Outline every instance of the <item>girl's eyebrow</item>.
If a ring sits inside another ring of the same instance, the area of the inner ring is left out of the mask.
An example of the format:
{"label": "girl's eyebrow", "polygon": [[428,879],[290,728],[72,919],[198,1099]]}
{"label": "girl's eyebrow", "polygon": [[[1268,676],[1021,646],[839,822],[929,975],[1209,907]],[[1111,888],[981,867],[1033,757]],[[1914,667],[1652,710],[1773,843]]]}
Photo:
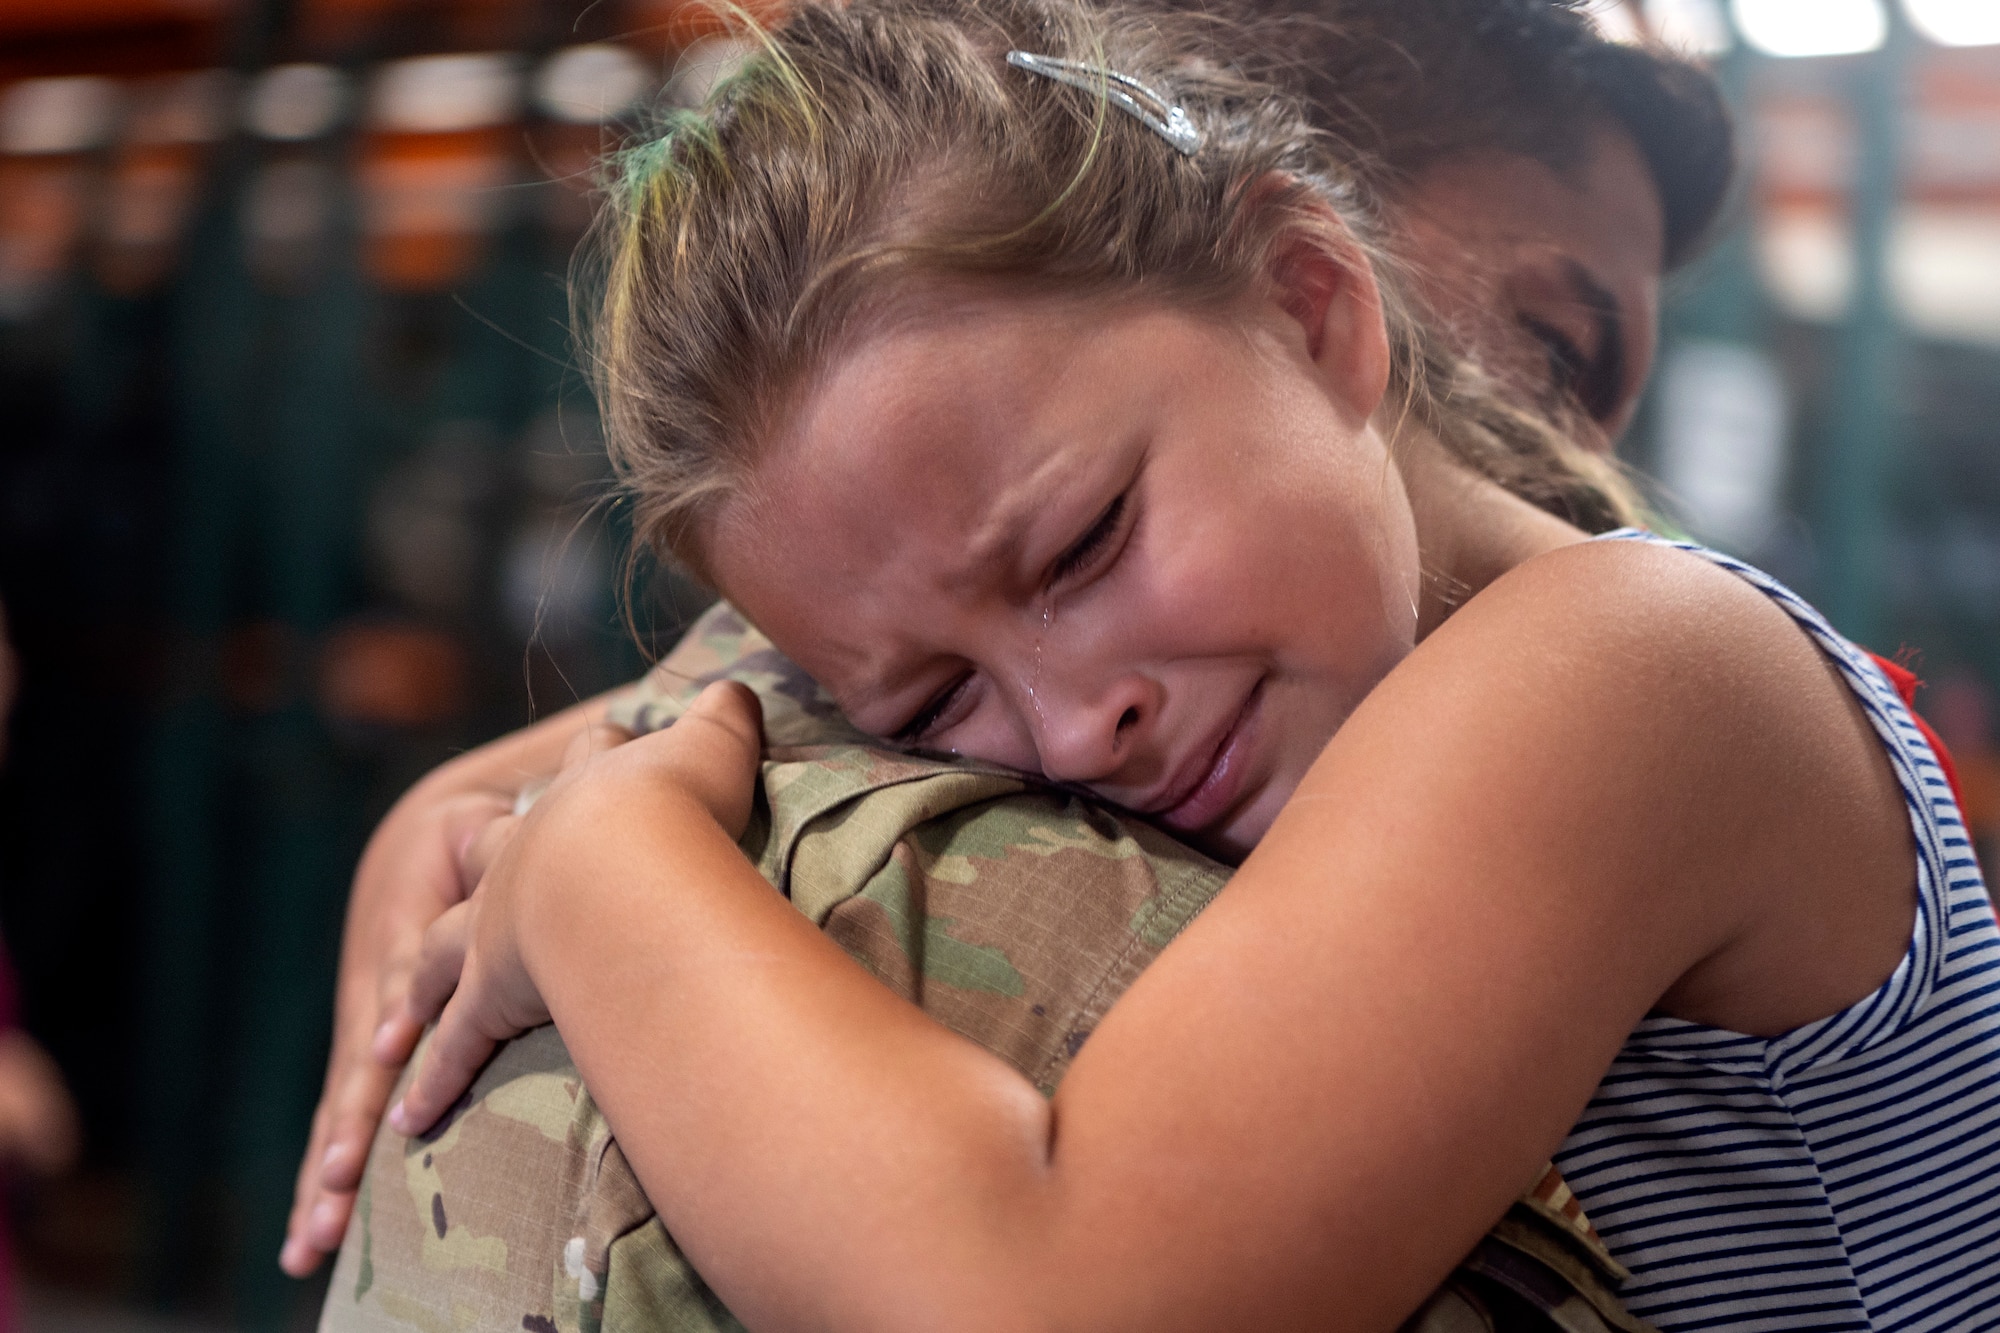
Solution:
{"label": "girl's eyebrow", "polygon": [[[1078,488],[1073,474],[1037,487],[1033,502],[1013,505],[1013,513],[988,517],[968,534],[964,556],[942,570],[940,582],[947,588],[967,586],[978,587],[987,582],[985,571],[1002,570],[1001,582],[1041,590],[1040,570],[1023,570],[1023,563],[1032,544],[1033,530],[1061,494]],[[889,656],[885,662],[870,663],[867,674],[838,700],[850,720],[870,709],[881,707],[906,688],[911,672],[902,669],[897,656]]]}
{"label": "girl's eyebrow", "polygon": [[[1003,571],[998,582],[1037,595],[1045,591],[1045,569],[1023,567],[1035,540],[1035,528],[1046,523],[1051,510],[1081,492],[1105,494],[1108,480],[1111,500],[1094,504],[1081,516],[1085,531],[1103,518],[1105,507],[1131,486],[1146,454],[1137,437],[1110,447],[1125,461],[1114,469],[1097,462],[1039,472],[1024,489],[999,502],[967,532],[964,554],[940,572],[940,583],[947,588],[986,586],[989,571]],[[871,663],[865,676],[838,700],[850,720],[869,709],[882,707],[906,687],[911,674],[892,655],[885,662]],[[1082,533],[1064,533],[1062,547],[1050,557],[1055,560],[1071,549]]]}
{"label": "girl's eyebrow", "polygon": [[946,583],[978,585],[991,570],[1003,571],[1001,581],[1040,588],[1039,570],[1024,570],[1024,564],[1035,541],[1035,528],[1046,523],[1050,511],[1094,480],[1092,468],[1071,466],[1049,471],[1040,469],[1018,490],[995,505],[967,535],[965,555],[946,572]]}

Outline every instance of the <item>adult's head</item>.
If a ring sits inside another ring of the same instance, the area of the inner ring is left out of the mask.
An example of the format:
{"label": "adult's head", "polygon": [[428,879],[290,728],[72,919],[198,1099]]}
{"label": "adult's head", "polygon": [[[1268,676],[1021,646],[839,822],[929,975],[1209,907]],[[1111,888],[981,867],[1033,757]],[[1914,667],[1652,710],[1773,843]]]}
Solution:
{"label": "adult's head", "polygon": [[1613,43],[1584,12],[1585,0],[1251,0],[1253,9],[1282,22],[1296,60],[1291,71],[1319,123],[1352,147],[1438,321],[1490,368],[1538,399],[1569,395],[1614,439],[1628,421],[1654,354],[1660,279],[1697,250],[1724,203],[1736,165],[1731,119],[1712,79],[1702,69],[1657,48]]}
{"label": "adult's head", "polygon": [[[1366,177],[1289,99],[1216,57],[1212,25],[1039,0],[861,0],[801,9],[708,107],[630,158],[597,347],[611,454],[634,493],[640,533],[708,574],[867,728],[1080,782],[1226,853],[1250,846],[1345,715],[1411,645],[1439,590],[1427,573],[1457,574],[1456,535],[1419,521],[1419,511],[1548,512],[1595,530],[1617,525],[1631,510],[1616,472],[1467,364],[1413,316],[1380,249]],[[1080,89],[1014,67],[1016,49],[1130,77],[1183,108],[1202,140],[1186,153],[1087,79]],[[1082,587],[1115,563],[1124,591],[1083,610]]]}

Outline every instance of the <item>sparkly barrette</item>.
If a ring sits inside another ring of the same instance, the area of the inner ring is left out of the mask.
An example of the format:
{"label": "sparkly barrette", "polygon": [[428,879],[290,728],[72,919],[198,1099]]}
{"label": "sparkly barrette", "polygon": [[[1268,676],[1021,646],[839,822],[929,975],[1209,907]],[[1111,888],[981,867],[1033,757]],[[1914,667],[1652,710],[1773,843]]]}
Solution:
{"label": "sparkly barrette", "polygon": [[1180,106],[1172,103],[1138,80],[1100,66],[1019,50],[1010,50],[1005,57],[1009,65],[1059,83],[1102,94],[1110,101],[1157,133],[1182,155],[1192,156],[1202,147],[1202,134]]}

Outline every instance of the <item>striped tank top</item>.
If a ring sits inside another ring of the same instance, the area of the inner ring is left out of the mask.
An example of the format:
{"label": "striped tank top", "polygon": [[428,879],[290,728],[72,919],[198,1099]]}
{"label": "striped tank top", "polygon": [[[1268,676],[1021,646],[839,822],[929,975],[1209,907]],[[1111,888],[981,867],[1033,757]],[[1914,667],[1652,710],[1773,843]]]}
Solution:
{"label": "striped tank top", "polygon": [[[1894,766],[1914,832],[1918,902],[1911,946],[1880,990],[1841,1012],[1776,1038],[1751,1037],[1671,1018],[1650,1017],[1633,1033],[1555,1160],[1614,1254],[1633,1271],[1623,1293],[1634,1311],[1664,1330],[2000,1330],[2000,931],[1947,778],[1896,689],[1867,655],[1839,636],[1815,610],[1766,574],[1706,548],[1670,542],[1729,570],[1771,596],[1817,643],[1858,697]],[[1607,538],[1664,542],[1652,534],[1625,529]]]}

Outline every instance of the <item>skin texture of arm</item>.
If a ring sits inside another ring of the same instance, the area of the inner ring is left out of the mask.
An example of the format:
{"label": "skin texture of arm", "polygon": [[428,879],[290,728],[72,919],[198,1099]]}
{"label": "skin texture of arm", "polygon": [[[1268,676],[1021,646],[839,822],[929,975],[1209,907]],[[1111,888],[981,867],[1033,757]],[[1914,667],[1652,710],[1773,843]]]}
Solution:
{"label": "skin texture of arm", "polygon": [[[1675,552],[1601,546],[1555,553],[1506,576],[1438,631],[1353,714],[1235,881],[1108,1015],[1051,1104],[1000,1063],[894,999],[774,895],[741,858],[707,800],[673,777],[672,733],[624,749],[535,815],[486,880],[462,986],[440,1032],[496,1028],[481,994],[517,953],[672,1232],[753,1328],[1394,1328],[1559,1144],[1629,1030],[1652,1009],[1752,1032],[1779,1032],[1857,1001],[1892,971],[1911,924],[1908,832],[1878,745],[1825,662],[1760,594]],[[457,1092],[425,1067],[413,1096],[419,1121]]]}
{"label": "skin texture of arm", "polygon": [[372,835],[357,868],[349,903],[337,979],[334,1033],[326,1078],[299,1173],[280,1264],[290,1275],[305,1276],[341,1243],[373,1135],[419,1031],[402,1018],[410,977],[427,927],[464,895],[456,860],[463,845],[490,821],[509,812],[523,783],[553,776],[578,738],[598,729],[612,696],[607,693],[466,753],[432,771],[401,797]]}

